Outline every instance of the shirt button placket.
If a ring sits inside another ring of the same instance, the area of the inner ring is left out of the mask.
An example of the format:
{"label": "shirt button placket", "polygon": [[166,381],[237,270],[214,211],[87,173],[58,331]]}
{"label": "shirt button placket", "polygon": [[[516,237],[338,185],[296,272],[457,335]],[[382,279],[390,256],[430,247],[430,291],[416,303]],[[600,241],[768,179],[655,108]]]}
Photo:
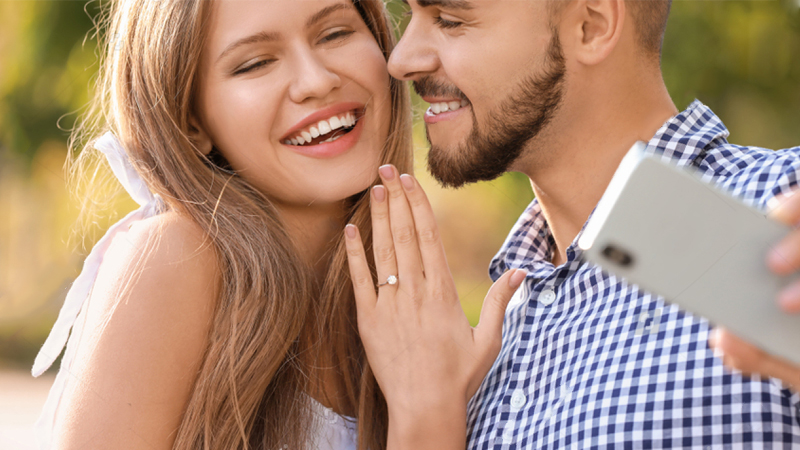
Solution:
{"label": "shirt button placket", "polygon": [[510,401],[511,412],[516,412],[522,409],[526,402],[527,398],[523,391],[520,389],[516,389],[512,394]]}
{"label": "shirt button placket", "polygon": [[502,438],[504,443],[511,443],[513,440],[513,436],[514,432],[513,425],[511,421],[510,420],[507,424],[507,425],[502,434]]}
{"label": "shirt button placket", "polygon": [[542,291],[539,295],[537,300],[544,306],[548,306],[554,303],[557,297],[555,292],[551,289],[547,288]]}

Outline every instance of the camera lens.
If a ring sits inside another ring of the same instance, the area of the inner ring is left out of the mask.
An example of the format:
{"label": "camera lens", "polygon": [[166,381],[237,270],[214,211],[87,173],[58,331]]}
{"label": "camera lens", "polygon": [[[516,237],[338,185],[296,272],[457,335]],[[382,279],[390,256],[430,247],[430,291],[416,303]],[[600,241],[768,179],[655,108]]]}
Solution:
{"label": "camera lens", "polygon": [[623,250],[613,244],[609,244],[604,247],[602,251],[602,255],[607,259],[613,263],[622,267],[630,267],[633,263],[633,257],[627,251]]}

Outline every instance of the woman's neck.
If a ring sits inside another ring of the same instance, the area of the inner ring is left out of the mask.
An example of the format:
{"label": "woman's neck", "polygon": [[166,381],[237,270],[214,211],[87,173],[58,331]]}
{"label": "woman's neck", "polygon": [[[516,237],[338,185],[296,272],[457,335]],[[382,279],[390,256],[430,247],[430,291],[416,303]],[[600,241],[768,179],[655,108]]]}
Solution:
{"label": "woman's neck", "polygon": [[339,238],[345,224],[345,206],[343,202],[336,204],[300,207],[292,205],[279,205],[278,208],[280,212],[288,233],[299,252],[299,256],[307,265],[313,269],[318,281],[322,281],[327,271],[330,260],[330,250],[334,241]]}
{"label": "woman's neck", "polygon": [[[313,270],[319,287],[323,283],[331,262],[333,243],[340,238],[345,224],[345,201],[337,204],[301,207],[282,205],[278,206],[288,233],[298,250],[300,258]],[[340,371],[332,362],[329,354],[316,354],[319,359],[313,359],[312,373],[308,373],[312,379],[308,394],[325,406],[339,413],[352,415],[356,411],[348,411]],[[315,320],[310,318],[306,345],[313,347],[321,345],[320,338],[316,333]]]}

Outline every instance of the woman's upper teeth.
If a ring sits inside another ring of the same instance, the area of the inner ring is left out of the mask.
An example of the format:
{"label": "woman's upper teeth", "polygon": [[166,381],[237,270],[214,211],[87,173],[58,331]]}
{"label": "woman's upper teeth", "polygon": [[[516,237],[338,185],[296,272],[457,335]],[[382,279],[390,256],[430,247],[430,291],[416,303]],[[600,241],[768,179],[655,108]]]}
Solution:
{"label": "woman's upper teeth", "polygon": [[288,145],[303,145],[320,136],[323,136],[343,127],[348,128],[354,126],[357,120],[354,113],[351,111],[345,114],[330,117],[329,119],[323,120],[299,132],[293,137],[283,142]]}
{"label": "woman's upper teeth", "polygon": [[459,101],[441,102],[431,103],[430,109],[433,114],[437,114],[450,111],[455,111],[464,107],[470,103],[466,100]]}

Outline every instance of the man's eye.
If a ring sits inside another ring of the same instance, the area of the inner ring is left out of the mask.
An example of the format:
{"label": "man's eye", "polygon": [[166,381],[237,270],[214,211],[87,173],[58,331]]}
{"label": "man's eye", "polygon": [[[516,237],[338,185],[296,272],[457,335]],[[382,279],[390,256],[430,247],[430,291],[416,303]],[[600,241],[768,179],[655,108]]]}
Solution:
{"label": "man's eye", "polygon": [[460,22],[452,21],[445,19],[440,16],[436,16],[434,20],[437,25],[442,28],[447,29],[452,29],[460,27],[464,23]]}
{"label": "man's eye", "polygon": [[327,35],[323,37],[320,41],[320,43],[325,43],[344,38],[351,35],[354,32],[351,30],[338,30]]}

